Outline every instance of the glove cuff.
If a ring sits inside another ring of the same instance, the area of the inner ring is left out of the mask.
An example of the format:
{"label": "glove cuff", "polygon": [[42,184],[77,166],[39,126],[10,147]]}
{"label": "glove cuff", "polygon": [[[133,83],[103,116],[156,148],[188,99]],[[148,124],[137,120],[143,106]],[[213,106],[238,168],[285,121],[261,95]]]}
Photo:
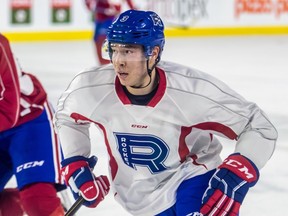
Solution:
{"label": "glove cuff", "polygon": [[235,153],[226,158],[223,162],[223,163],[218,167],[222,169],[223,168],[227,169],[235,174],[249,183],[250,183],[250,187],[254,186],[257,182],[259,178],[259,171],[255,164],[249,159],[239,153]]}
{"label": "glove cuff", "polygon": [[86,161],[88,164],[88,158],[87,158],[83,156],[72,156],[74,157],[70,157],[61,161],[62,168],[63,167],[64,167],[71,164],[71,163],[79,161]]}

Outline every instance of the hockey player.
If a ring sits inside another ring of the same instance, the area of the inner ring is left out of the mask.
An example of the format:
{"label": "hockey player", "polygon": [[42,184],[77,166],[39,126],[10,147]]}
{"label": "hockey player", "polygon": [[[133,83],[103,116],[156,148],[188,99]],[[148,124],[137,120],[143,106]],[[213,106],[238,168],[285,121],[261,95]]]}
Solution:
{"label": "hockey player", "polygon": [[[114,19],[120,14],[122,7],[121,5],[122,1],[100,0],[85,0],[85,3],[88,9],[93,12],[94,24],[94,34],[93,38],[96,52],[99,64],[102,65],[110,63],[110,61],[106,59],[102,58],[101,51],[102,45],[105,39],[106,39],[107,29],[111,24]],[[130,9],[135,9],[134,4],[133,6],[132,0],[125,0],[125,1]]]}
{"label": "hockey player", "polygon": [[[22,216],[24,212],[30,216],[64,216],[64,211],[56,191],[66,188],[64,182],[60,174],[60,165],[61,157],[60,146],[56,135],[53,130],[52,113],[52,109],[47,100],[47,95],[41,84],[37,78],[31,74],[23,72],[19,67],[13,56],[9,42],[5,36],[0,33],[0,216],[6,216],[10,215],[17,216]],[[13,175],[15,175],[17,183],[17,189],[13,188],[4,188]]]}
{"label": "hockey player", "polygon": [[[75,77],[58,102],[58,110],[55,115],[55,121],[63,148],[65,158],[62,163],[65,179],[76,194],[81,194],[86,200],[85,205],[95,207],[104,197],[108,191],[108,183],[98,181],[90,170],[90,153],[89,124],[95,124],[102,130],[109,158],[111,187],[115,198],[125,209],[133,215],[143,216],[230,215],[238,216],[240,207],[250,187],[254,186],[259,178],[259,171],[266,163],[272,155],[277,137],[277,131],[264,113],[255,103],[249,102],[223,83],[210,75],[192,68],[169,62],[159,61],[165,44],[163,21],[155,12],[130,10],[123,13],[108,29],[107,37],[109,54],[112,64],[84,71]],[[223,162],[220,157],[222,146],[217,135],[235,141],[235,149]]]}

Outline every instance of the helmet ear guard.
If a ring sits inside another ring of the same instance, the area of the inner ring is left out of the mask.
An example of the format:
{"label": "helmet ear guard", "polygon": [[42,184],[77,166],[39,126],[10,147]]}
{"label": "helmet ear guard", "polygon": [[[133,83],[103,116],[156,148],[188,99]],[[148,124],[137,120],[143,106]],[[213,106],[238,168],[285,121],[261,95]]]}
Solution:
{"label": "helmet ear guard", "polygon": [[111,44],[133,44],[142,45],[144,49],[144,53],[147,60],[152,55],[154,47],[157,46],[160,48],[159,54],[155,62],[159,62],[165,42],[164,31],[164,25],[160,17],[154,12],[150,11],[145,11],[129,10],[122,13],[112,24],[108,29],[107,36],[107,41],[103,43],[102,50],[102,57],[107,59],[107,55],[111,61],[112,59],[112,53]]}

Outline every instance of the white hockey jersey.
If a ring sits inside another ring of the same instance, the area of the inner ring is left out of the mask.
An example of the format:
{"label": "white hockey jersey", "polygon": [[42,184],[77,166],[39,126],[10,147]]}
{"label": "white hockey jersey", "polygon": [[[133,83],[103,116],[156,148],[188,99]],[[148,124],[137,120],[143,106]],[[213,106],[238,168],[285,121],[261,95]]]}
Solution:
{"label": "white hockey jersey", "polygon": [[88,157],[90,153],[89,127],[90,123],[96,124],[103,132],[108,153],[113,192],[117,201],[133,215],[154,215],[159,213],[173,205],[175,201],[175,192],[180,183],[184,180],[204,173],[217,167],[221,162],[220,154],[222,146],[214,135],[218,135],[230,139],[237,140],[235,150],[251,159],[259,168],[263,167],[273,153],[277,132],[265,115],[256,105],[245,100],[222,82],[205,73],[173,63],[161,61],[156,68],[160,79],[157,92],[147,106],[133,105],[126,95],[111,65],[91,69],[78,74],[61,97],[58,104],[58,109],[55,116],[55,122],[63,148],[65,158],[80,155]]}

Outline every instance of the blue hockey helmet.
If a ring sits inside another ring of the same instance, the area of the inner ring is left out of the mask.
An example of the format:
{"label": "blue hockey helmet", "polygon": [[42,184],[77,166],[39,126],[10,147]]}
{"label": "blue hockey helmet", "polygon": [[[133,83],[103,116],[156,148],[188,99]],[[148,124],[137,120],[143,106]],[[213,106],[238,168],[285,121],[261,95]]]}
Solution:
{"label": "blue hockey helmet", "polygon": [[161,19],[155,12],[149,11],[128,10],[119,15],[119,16],[112,24],[108,29],[107,34],[108,45],[110,60],[112,56],[111,49],[111,44],[115,43],[126,44],[133,44],[142,45],[144,48],[145,57],[147,58],[152,55],[152,51],[155,46],[159,46],[160,50],[159,55],[157,60],[159,61],[164,47],[165,42],[164,29],[164,25]]}

